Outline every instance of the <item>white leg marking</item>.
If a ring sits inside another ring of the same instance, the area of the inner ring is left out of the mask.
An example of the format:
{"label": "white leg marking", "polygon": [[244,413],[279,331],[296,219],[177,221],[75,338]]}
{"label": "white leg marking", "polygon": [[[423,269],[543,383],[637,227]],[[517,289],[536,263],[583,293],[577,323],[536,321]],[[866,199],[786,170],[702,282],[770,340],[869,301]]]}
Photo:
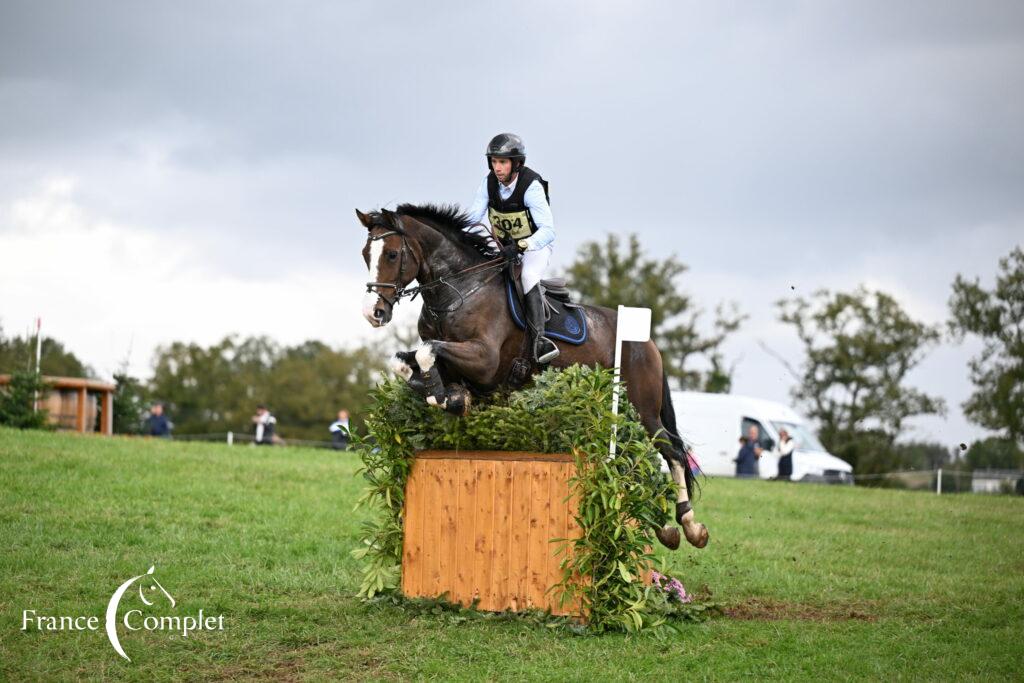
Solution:
{"label": "white leg marking", "polygon": [[417,351],[416,354],[416,359],[422,372],[425,373],[429,372],[433,368],[436,358],[431,344],[427,343],[423,343]]}
{"label": "white leg marking", "polygon": [[[704,525],[696,521],[694,511],[691,509],[683,515],[682,520],[683,532],[689,543],[699,548],[703,547],[707,544],[708,533]],[[685,474],[681,465],[673,461],[669,466],[678,491],[677,502],[681,503],[689,501],[688,494],[685,483]]]}
{"label": "white leg marking", "polygon": [[[379,275],[379,265],[384,246],[382,239],[371,242],[369,261],[370,282],[377,282]],[[373,311],[379,298],[377,293],[371,291],[366,293],[363,299],[362,311],[364,316],[374,327],[378,326],[378,321],[374,318]]]}
{"label": "white leg marking", "polygon": [[670,462],[670,469],[672,476],[677,488],[677,502],[684,502],[688,501],[688,494],[685,482],[685,474],[682,469],[682,466],[674,461]]}

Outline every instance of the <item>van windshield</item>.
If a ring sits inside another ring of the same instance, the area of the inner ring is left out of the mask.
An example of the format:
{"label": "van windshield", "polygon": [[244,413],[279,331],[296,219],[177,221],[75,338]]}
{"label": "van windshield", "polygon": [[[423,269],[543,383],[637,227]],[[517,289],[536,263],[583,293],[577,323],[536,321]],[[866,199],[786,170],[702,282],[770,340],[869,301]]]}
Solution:
{"label": "van windshield", "polygon": [[827,452],[825,448],[811,431],[805,425],[779,421],[773,421],[772,423],[777,433],[784,428],[796,442],[796,448],[802,450]]}

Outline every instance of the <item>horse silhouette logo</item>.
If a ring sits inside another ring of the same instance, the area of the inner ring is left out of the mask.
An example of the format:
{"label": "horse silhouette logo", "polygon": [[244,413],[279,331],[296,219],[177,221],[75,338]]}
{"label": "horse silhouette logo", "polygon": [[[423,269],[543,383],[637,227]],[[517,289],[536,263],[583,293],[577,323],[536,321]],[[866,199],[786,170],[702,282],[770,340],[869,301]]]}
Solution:
{"label": "horse silhouette logo", "polygon": [[[115,650],[119,655],[130,662],[131,660],[125,652],[119,640],[117,629],[117,611],[124,594],[138,581],[138,596],[145,606],[151,606],[155,603],[147,598],[147,590],[152,597],[158,596],[157,589],[167,598],[172,608],[176,605],[176,601],[154,577],[155,565],[150,567],[145,574],[133,577],[121,584],[113,594],[108,604],[105,619],[105,625],[107,636]],[[127,614],[124,625],[128,625]],[[139,583],[140,579],[146,580]]]}

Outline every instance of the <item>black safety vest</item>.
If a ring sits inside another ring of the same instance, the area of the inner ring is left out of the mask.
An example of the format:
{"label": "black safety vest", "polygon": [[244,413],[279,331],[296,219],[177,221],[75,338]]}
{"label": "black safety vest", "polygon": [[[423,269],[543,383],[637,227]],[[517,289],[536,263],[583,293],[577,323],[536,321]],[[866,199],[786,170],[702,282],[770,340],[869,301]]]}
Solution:
{"label": "black safety vest", "polygon": [[549,202],[548,183],[539,174],[524,165],[519,169],[515,188],[508,199],[502,199],[499,189],[499,182],[492,169],[487,178],[488,202],[488,215],[495,237],[504,244],[528,237],[538,230],[525,203],[525,192],[535,180],[539,180],[545,192],[545,199]]}

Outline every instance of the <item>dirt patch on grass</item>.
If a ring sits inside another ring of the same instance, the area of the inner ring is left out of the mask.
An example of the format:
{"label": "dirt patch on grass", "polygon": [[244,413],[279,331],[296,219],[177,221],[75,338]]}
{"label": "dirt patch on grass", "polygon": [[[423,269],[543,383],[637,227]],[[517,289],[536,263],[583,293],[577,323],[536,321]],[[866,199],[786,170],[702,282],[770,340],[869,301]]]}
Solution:
{"label": "dirt patch on grass", "polygon": [[793,620],[820,622],[847,621],[851,620],[872,622],[878,619],[867,604],[836,604],[823,606],[781,602],[755,598],[743,602],[723,607],[722,611],[727,617],[739,620],[758,620],[762,621]]}

